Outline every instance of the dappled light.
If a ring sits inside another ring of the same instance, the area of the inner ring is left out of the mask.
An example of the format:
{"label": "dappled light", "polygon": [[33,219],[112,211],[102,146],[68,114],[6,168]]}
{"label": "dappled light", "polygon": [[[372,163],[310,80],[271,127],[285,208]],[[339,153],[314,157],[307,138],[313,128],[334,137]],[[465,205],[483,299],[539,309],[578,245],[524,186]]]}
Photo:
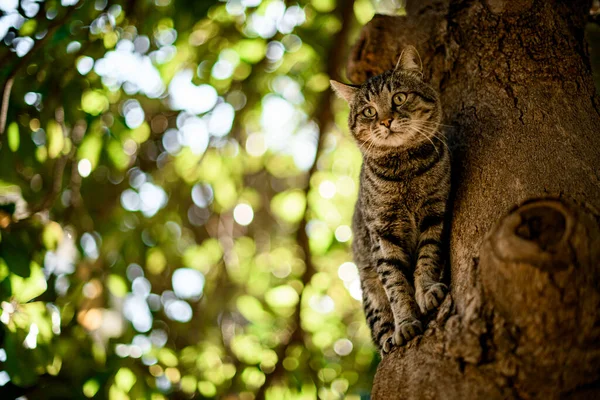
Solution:
{"label": "dappled light", "polygon": [[[352,235],[351,221],[361,157],[346,130],[347,109],[330,93],[328,80],[344,68],[332,52],[343,52],[361,24],[375,12],[369,0],[335,1],[228,0],[216,1],[157,0],[150,2],[0,0],[0,33],[3,82],[10,82],[2,101],[0,163],[0,392],[32,399],[46,395],[118,399],[138,398],[359,399],[368,395],[378,357],[364,321],[360,280],[350,252]],[[344,7],[350,7],[349,18],[341,18]]]}

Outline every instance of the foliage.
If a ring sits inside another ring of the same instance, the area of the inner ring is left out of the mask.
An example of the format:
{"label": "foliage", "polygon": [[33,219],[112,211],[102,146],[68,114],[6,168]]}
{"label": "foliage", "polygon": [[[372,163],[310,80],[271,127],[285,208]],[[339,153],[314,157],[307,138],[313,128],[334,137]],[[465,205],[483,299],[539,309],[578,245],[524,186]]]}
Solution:
{"label": "foliage", "polygon": [[[318,0],[283,3],[279,0],[230,0],[226,2],[180,0],[126,1],[1,1],[1,80],[10,100],[0,122],[0,349],[0,383],[4,398],[25,394],[29,398],[210,398],[222,395],[231,398],[360,398],[368,395],[377,359],[362,314],[357,270],[350,257],[350,224],[360,161],[359,153],[345,132],[345,107],[333,99],[328,89],[329,74],[341,66],[331,64],[343,24],[353,22],[340,17],[346,3]],[[374,14],[368,0],[355,1],[352,35]]]}

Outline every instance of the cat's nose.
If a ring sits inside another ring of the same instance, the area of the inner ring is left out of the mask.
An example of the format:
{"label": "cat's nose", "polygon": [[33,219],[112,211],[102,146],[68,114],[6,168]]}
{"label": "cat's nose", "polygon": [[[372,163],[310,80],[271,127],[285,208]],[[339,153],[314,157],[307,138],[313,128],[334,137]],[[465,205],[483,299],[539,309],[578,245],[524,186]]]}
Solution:
{"label": "cat's nose", "polygon": [[391,124],[393,120],[392,118],[387,118],[389,119],[384,119],[380,121],[380,124],[386,126],[384,127],[390,128]]}

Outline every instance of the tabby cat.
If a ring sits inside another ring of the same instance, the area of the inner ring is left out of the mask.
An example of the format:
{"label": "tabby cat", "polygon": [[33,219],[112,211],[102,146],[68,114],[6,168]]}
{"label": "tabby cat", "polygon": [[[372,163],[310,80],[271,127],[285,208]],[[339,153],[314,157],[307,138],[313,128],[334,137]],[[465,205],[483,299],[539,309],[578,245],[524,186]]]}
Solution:
{"label": "tabby cat", "polygon": [[443,264],[441,239],[450,185],[450,158],[441,127],[442,114],[439,96],[432,87],[423,82],[421,61],[415,47],[409,46],[402,52],[395,69],[371,78],[361,85],[353,86],[331,80],[332,87],[350,105],[349,128],[362,153],[363,163],[360,175],[360,188],[353,219],[353,253],[360,272],[364,309],[374,342],[382,353],[387,353],[395,346],[402,346],[423,330],[419,317],[437,308],[443,300],[449,288],[440,282]]}

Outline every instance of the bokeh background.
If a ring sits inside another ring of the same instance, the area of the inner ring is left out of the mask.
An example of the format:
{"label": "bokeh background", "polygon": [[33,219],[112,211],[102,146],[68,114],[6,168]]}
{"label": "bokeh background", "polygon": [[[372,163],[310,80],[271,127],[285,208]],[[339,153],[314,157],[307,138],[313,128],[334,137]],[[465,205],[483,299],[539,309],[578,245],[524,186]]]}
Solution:
{"label": "bokeh background", "polygon": [[329,78],[341,79],[349,48],[375,11],[369,0],[213,0],[84,0],[0,0],[0,81],[3,85],[0,133],[0,398],[55,398],[164,399],[170,398],[283,399],[367,399],[378,359],[365,325],[357,270],[350,253],[352,214],[361,155],[346,131],[347,106],[329,91]]}

